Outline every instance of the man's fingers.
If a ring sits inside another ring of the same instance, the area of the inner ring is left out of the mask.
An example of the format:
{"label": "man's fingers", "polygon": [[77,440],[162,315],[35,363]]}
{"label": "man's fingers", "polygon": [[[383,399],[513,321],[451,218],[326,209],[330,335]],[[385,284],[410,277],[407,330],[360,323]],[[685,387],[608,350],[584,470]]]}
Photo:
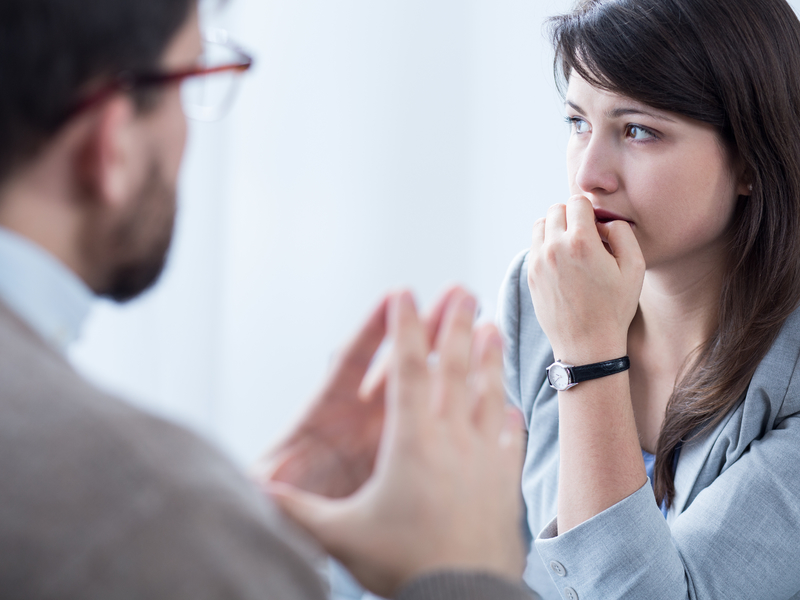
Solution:
{"label": "man's fingers", "polygon": [[390,334],[394,344],[387,385],[388,409],[398,410],[400,414],[418,414],[427,412],[429,407],[428,367],[427,362],[430,349],[425,328],[418,315],[413,298],[409,292],[402,292],[393,298],[390,304],[389,317]]}
{"label": "man's fingers", "polygon": [[519,410],[507,404],[504,409],[503,425],[499,437],[500,450],[505,456],[503,463],[508,467],[505,473],[510,478],[510,485],[519,488],[526,453],[527,431],[523,417]]}
{"label": "man's fingers", "polygon": [[332,384],[336,386],[349,382],[356,386],[361,382],[370,366],[375,353],[386,336],[388,307],[393,295],[387,294],[378,304],[363,324],[361,328],[343,350],[338,358],[333,377]]}
{"label": "man's fingers", "polygon": [[505,420],[505,394],[503,382],[503,369],[502,340],[496,326],[492,324],[484,324],[475,334],[475,348],[473,352],[473,382],[477,399],[474,409],[473,418],[477,427],[487,435],[496,439],[503,427]]}
{"label": "man's fingers", "polygon": [[336,545],[339,534],[338,528],[331,525],[338,520],[334,518],[338,511],[337,508],[342,501],[329,499],[306,492],[287,484],[270,482],[263,486],[264,490],[284,513],[309,533],[327,550]]}
{"label": "man's fingers", "polygon": [[525,439],[527,436],[527,430],[522,413],[516,408],[506,404],[503,411],[504,415],[503,424],[500,434],[500,443],[503,448],[508,448],[517,459],[518,470],[520,473],[524,461],[525,453]]}
{"label": "man's fingers", "polygon": [[387,375],[389,367],[389,357],[380,359],[380,362],[376,365],[368,372],[359,389],[358,396],[362,402],[369,403],[382,401],[385,396],[387,379]]}
{"label": "man's fingers", "polygon": [[438,364],[436,370],[436,396],[435,401],[441,403],[436,408],[443,411],[455,409],[467,415],[470,409],[466,401],[469,397],[467,379],[470,374],[470,363],[473,332],[473,325],[477,303],[473,296],[464,292],[454,295],[446,311],[436,345],[438,356]]}
{"label": "man's fingers", "polygon": [[290,485],[278,482],[268,482],[263,485],[263,489],[281,510],[288,516],[304,528],[313,533],[320,528],[325,510],[325,500],[312,493],[305,492]]}
{"label": "man's fingers", "polygon": [[[384,353],[370,368],[360,388],[359,397],[367,403],[383,397],[385,391],[387,374],[389,369],[390,353]],[[441,326],[446,308],[456,294],[467,293],[461,286],[453,285],[448,288],[442,293],[423,319],[427,333],[429,346],[433,348]]]}
{"label": "man's fingers", "polygon": [[428,336],[429,346],[434,347],[448,307],[455,297],[469,293],[463,287],[455,285],[446,289],[439,297],[425,318],[425,323]]}

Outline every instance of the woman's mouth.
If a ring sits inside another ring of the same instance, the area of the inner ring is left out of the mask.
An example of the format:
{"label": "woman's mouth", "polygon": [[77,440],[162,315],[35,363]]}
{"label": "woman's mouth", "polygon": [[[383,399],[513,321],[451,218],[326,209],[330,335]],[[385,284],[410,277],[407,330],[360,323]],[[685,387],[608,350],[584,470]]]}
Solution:
{"label": "woman's mouth", "polygon": [[606,210],[605,209],[595,208],[594,210],[595,214],[596,222],[607,223],[613,221],[625,221],[629,223],[633,223],[622,216]]}

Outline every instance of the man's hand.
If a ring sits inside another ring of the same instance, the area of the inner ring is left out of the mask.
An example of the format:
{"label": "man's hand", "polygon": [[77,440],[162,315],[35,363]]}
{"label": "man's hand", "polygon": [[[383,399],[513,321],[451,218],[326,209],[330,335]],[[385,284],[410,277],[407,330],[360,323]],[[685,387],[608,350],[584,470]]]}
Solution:
{"label": "man's hand", "polygon": [[[516,579],[521,575],[524,556],[519,528],[520,506],[519,480],[524,451],[521,415],[505,408],[502,378],[502,344],[495,326],[487,325],[473,333],[474,299],[460,291],[450,296],[434,347],[408,293],[393,298],[389,305],[390,334],[394,343],[386,388],[386,418],[374,473],[358,491],[344,499],[327,498],[283,484],[271,483],[270,492],[285,512],[301,524],[367,588],[386,597],[417,576],[439,569],[474,569]],[[439,354],[436,361],[429,360],[434,349]]]}
{"label": "man's hand", "polygon": [[[260,485],[265,486],[270,481],[287,483],[301,489],[334,498],[345,497],[355,492],[372,473],[384,422],[384,399],[387,363],[372,364],[375,353],[386,336],[387,328],[387,313],[391,296],[387,296],[377,306],[354,338],[341,353],[327,382],[295,429],[257,464],[253,476]],[[438,333],[445,307],[454,294],[464,293],[462,289],[454,286],[444,293],[426,318],[425,326],[429,340],[433,341]],[[371,366],[370,377],[364,378]]]}

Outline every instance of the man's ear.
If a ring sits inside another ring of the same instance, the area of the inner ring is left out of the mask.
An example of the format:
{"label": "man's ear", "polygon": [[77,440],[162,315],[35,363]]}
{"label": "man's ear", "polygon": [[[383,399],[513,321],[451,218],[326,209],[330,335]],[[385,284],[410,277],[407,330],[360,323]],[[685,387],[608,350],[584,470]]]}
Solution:
{"label": "man's ear", "polygon": [[79,163],[78,168],[82,185],[94,200],[109,206],[119,206],[125,203],[132,195],[138,180],[138,154],[136,130],[136,110],[132,100],[128,96],[118,95],[108,101],[93,114],[78,159]]}

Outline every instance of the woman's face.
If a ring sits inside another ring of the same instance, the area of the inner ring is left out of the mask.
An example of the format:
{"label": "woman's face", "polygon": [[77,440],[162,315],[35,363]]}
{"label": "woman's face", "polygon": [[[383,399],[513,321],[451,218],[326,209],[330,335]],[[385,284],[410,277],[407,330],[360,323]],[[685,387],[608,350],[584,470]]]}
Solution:
{"label": "woman's face", "polygon": [[746,183],[738,182],[730,159],[715,129],[710,125],[676,114],[655,109],[626,97],[596,89],[574,74],[569,81],[566,109],[571,128],[567,157],[570,192],[588,197],[594,206],[597,219],[602,221],[620,219],[630,222],[643,253],[648,270],[686,264],[685,260],[710,262],[713,267],[725,253],[725,234],[731,221],[737,196],[748,193]]}

